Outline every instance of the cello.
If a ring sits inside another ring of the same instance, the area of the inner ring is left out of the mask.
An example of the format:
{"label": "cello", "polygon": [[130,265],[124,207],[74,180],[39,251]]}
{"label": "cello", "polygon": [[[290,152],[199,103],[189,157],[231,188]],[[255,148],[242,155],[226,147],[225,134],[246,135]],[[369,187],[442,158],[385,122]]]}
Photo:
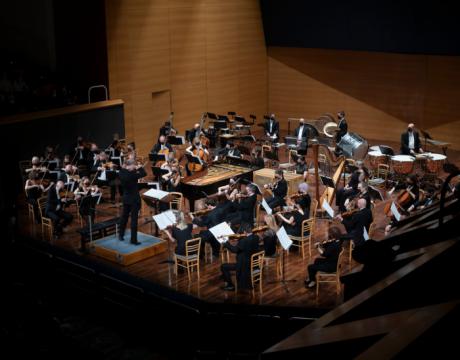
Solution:
{"label": "cello", "polygon": [[[394,202],[399,209],[405,209],[407,205],[408,205],[412,198],[410,191],[413,187],[411,186],[405,189],[399,194]],[[390,203],[387,203],[384,209],[384,212],[387,217],[391,217],[393,215],[391,209],[392,202],[388,202]]]}

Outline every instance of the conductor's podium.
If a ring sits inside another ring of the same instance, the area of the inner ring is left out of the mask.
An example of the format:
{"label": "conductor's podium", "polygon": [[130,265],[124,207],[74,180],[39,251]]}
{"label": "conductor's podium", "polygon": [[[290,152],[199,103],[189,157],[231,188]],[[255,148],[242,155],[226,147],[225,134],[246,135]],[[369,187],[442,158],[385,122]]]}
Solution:
{"label": "conductor's podium", "polygon": [[164,240],[138,231],[138,241],[142,244],[136,245],[130,243],[130,231],[127,230],[124,237],[124,242],[118,239],[116,234],[112,234],[93,242],[93,253],[100,257],[125,266],[135,263],[163,252],[167,251],[167,242]]}

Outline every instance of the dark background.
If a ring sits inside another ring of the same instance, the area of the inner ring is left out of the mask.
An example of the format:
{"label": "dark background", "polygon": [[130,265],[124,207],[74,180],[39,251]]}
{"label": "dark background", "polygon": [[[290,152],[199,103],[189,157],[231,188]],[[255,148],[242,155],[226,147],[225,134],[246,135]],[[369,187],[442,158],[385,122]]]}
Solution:
{"label": "dark background", "polygon": [[267,46],[297,47],[354,50],[420,54],[460,55],[460,28],[458,24],[458,4],[452,1],[421,1],[411,0],[403,1],[391,0],[369,1],[343,1],[339,0],[319,1],[289,0],[260,0]]}

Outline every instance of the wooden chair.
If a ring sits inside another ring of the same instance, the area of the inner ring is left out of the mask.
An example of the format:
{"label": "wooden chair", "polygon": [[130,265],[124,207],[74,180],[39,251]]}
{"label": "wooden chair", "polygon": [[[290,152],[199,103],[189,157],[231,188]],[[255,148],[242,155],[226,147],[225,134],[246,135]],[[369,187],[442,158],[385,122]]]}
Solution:
{"label": "wooden chair", "polygon": [[38,203],[39,211],[41,219],[41,229],[42,237],[45,241],[47,236],[50,242],[53,238],[53,223],[51,219],[47,217],[45,217],[45,211],[47,200],[46,196],[38,199]]}
{"label": "wooden chair", "polygon": [[341,291],[341,287],[340,278],[342,270],[343,264],[342,265],[342,260],[344,252],[344,249],[342,249],[339,255],[337,265],[336,271],[332,273],[321,272],[317,272],[315,282],[316,280],[316,300],[318,300],[319,294],[319,287],[320,283],[335,283],[336,285],[336,294],[339,295]]}
{"label": "wooden chair", "polygon": [[187,240],[185,244],[185,255],[180,255],[174,254],[175,265],[175,269],[176,277],[178,274],[178,268],[181,267],[186,269],[187,271],[189,281],[191,281],[191,270],[196,269],[197,273],[198,281],[200,280],[199,263],[200,258],[200,254],[201,238],[194,238],[196,239]]}
{"label": "wooden chair", "polygon": [[288,162],[286,163],[281,163],[277,166],[282,169],[290,171],[296,164],[293,162],[292,161],[293,156],[291,155],[297,155],[297,150],[290,149],[288,155]]}
{"label": "wooden chair", "polygon": [[380,163],[382,164],[379,164],[376,172],[374,177],[370,180],[370,184],[378,188],[386,188],[387,184],[388,176],[390,172],[390,166],[386,164]]}
{"label": "wooden chair", "polygon": [[251,277],[252,291],[254,296],[255,285],[258,281],[259,285],[259,291],[262,295],[263,290],[262,286],[262,282],[264,262],[264,251],[261,251],[251,255],[251,260],[250,269]]}
{"label": "wooden chair", "polygon": [[292,246],[300,247],[302,255],[302,258],[305,259],[305,246],[308,246],[309,256],[311,259],[311,241],[314,228],[314,218],[310,218],[302,222],[301,229],[301,236],[296,236],[288,235],[293,242]]}
{"label": "wooden chair", "polygon": [[170,209],[172,209],[182,211],[183,209],[183,202],[184,204],[183,198],[183,194],[179,192],[170,192],[170,193],[171,199],[169,203],[170,205]]}
{"label": "wooden chair", "polygon": [[34,206],[32,204],[28,203],[27,202],[28,210],[28,216],[30,221],[31,219],[31,224],[34,225],[35,223],[35,217]]}
{"label": "wooden chair", "polygon": [[310,210],[310,216],[308,216],[312,219],[315,219],[318,207],[318,200],[314,199],[312,201],[311,199]]}
{"label": "wooden chair", "polygon": [[275,271],[277,279],[282,278],[283,273],[282,264],[282,251],[284,251],[281,246],[278,243],[276,246],[276,251],[274,255],[272,256],[265,256],[264,259],[265,265],[269,267],[270,263],[274,263],[275,265]]}

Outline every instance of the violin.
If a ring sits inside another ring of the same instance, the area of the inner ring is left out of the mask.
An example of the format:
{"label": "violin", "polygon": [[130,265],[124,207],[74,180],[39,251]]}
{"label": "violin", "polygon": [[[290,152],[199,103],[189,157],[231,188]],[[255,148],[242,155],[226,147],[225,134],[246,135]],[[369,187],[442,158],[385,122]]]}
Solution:
{"label": "violin", "polygon": [[200,216],[204,215],[213,210],[213,209],[206,208],[204,209],[195,211],[195,212],[190,213],[190,215],[199,216]]}
{"label": "violin", "polygon": [[294,194],[286,196],[285,199],[291,198],[289,199],[293,200],[298,199],[308,195],[308,193],[294,193]]}

